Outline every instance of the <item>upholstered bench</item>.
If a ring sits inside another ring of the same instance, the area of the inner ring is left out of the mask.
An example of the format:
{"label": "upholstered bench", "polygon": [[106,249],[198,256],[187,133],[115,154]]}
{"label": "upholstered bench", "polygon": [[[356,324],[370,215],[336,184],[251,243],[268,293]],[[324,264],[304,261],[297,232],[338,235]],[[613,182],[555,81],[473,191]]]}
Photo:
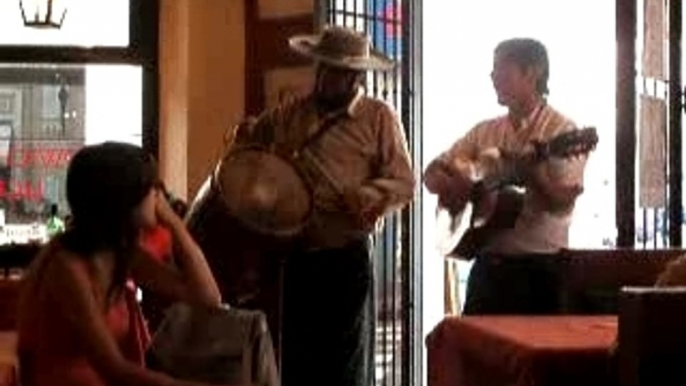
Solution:
{"label": "upholstered bench", "polygon": [[617,314],[619,310],[619,294],[622,287],[629,286],[650,286],[654,285],[660,273],[664,271],[667,264],[682,255],[686,255],[686,250],[680,249],[645,250],[623,249],[613,249],[611,250],[568,250],[561,253],[560,276],[560,283],[561,313],[570,314]]}

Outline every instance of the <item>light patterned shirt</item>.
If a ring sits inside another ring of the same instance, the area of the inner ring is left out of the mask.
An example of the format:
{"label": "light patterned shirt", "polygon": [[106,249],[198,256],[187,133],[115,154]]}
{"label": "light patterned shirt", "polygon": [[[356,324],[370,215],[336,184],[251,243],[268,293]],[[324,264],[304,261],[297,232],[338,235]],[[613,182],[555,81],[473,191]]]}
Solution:
{"label": "light patterned shirt", "polygon": [[404,206],[414,197],[415,179],[405,137],[397,116],[389,106],[381,101],[358,94],[348,107],[321,117],[311,96],[297,99],[264,113],[251,128],[249,135],[237,137],[238,144],[255,143],[266,145],[278,153],[289,155],[304,172],[313,190],[314,212],[304,235],[312,249],[341,247],[349,242],[367,237],[374,227],[362,227],[354,214],[347,205],[343,197],[346,192],[356,192],[363,208],[381,205],[386,213]]}
{"label": "light patterned shirt", "polygon": [[[544,103],[539,106],[515,128],[511,118],[507,115],[479,123],[447,151],[440,156],[450,164],[462,160],[477,161],[484,150],[495,147],[511,153],[520,154],[526,151],[533,140],[546,141],[564,132],[578,128],[574,123],[551,107]],[[572,214],[573,206],[561,212],[548,207],[543,193],[528,187],[525,192],[523,209],[518,218],[514,228],[500,232],[486,247],[484,251],[505,254],[538,253],[553,253],[568,246],[568,232]],[[551,157],[544,164],[550,176],[564,186],[583,186],[583,178],[586,156],[565,158]]]}

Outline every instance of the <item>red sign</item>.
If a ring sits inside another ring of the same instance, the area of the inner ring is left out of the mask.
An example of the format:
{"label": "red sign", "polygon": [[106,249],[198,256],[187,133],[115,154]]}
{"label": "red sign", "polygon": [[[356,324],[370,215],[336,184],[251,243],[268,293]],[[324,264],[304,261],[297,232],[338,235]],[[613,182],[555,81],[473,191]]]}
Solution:
{"label": "red sign", "polygon": [[7,188],[7,182],[3,180],[0,180],[0,199],[6,199],[12,201],[20,200],[39,201],[43,199],[45,195],[45,188],[42,180],[35,184],[31,183],[31,181],[26,181],[16,182],[11,185],[13,185],[9,191]]}
{"label": "red sign", "polygon": [[30,167],[34,166],[53,167],[66,167],[73,155],[79,149],[73,148],[34,148],[28,149],[19,148],[15,149],[12,149],[12,154],[9,160],[9,167]]}

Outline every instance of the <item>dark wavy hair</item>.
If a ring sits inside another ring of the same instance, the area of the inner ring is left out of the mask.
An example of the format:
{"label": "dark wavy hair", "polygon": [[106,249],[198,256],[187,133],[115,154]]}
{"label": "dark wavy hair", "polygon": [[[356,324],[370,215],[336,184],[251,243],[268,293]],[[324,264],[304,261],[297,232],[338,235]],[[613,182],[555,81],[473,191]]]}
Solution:
{"label": "dark wavy hair", "polygon": [[549,94],[548,84],[549,74],[549,61],[546,47],[538,40],[527,38],[513,38],[499,43],[495,50],[495,54],[504,58],[509,61],[518,65],[521,69],[538,68],[540,72],[536,85],[538,93],[543,97]]}
{"label": "dark wavy hair", "polygon": [[154,158],[139,147],[130,144],[115,142],[104,143],[83,147],[72,158],[67,171],[66,193],[72,218],[71,227],[65,233],[62,239],[66,248],[75,252],[84,258],[92,258],[97,252],[114,251],[116,258],[112,283],[108,291],[108,297],[124,287],[129,269],[131,254],[138,244],[139,229],[135,217],[135,210],[147,195],[158,184],[157,167]]}

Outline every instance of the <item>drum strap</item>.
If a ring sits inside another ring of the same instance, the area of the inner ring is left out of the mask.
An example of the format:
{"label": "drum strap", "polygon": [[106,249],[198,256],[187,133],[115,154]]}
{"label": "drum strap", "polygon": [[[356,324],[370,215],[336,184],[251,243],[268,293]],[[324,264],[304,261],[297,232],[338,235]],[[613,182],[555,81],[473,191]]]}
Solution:
{"label": "drum strap", "polygon": [[324,119],[323,120],[318,130],[312,135],[307,138],[297,150],[293,152],[292,156],[294,163],[305,167],[309,170],[313,170],[332,186],[337,193],[341,195],[343,194],[342,190],[336,181],[314,157],[300,156],[306,154],[306,150],[322,138],[327,133],[331,131],[343,116],[347,110],[342,112],[336,113]]}
{"label": "drum strap", "polygon": [[342,112],[336,113],[330,116],[323,119],[317,131],[305,139],[302,143],[297,150],[298,153],[313,145],[322,138],[324,134],[328,133],[343,116],[347,111],[346,109]]}

